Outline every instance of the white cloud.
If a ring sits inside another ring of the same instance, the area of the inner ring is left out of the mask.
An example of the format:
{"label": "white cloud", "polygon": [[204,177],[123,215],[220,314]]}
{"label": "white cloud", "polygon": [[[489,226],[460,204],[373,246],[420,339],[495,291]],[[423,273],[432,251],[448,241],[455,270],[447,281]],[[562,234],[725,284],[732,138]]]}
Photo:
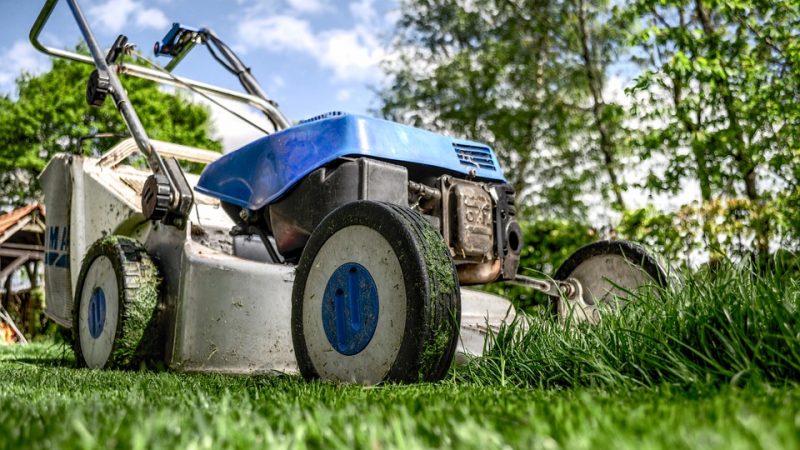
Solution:
{"label": "white cloud", "polygon": [[336,98],[338,101],[345,102],[349,100],[352,96],[352,94],[351,90],[347,89],[339,89],[336,94]]}
{"label": "white cloud", "polygon": [[141,2],[134,0],[108,0],[103,3],[91,5],[88,9],[88,14],[94,23],[102,27],[105,32],[111,34],[119,33],[131,21],[141,28],[149,28],[162,29],[170,24],[163,12],[156,8],[145,8]]}
{"label": "white cloud", "polygon": [[284,78],[279,75],[273,75],[271,78],[271,82],[270,84],[272,88],[276,90],[279,89],[283,88],[286,84]]}
{"label": "white cloud", "polygon": [[395,28],[402,15],[399,9],[392,9],[386,12],[383,19],[386,27],[391,28]]}
{"label": "white cloud", "polygon": [[[222,107],[197,94],[191,94],[192,101],[205,105],[210,109],[215,137],[221,139],[225,153],[235,150],[265,135],[262,131],[245,122]],[[239,102],[215,97],[216,101],[252,122],[269,131],[274,130],[262,113]]]}
{"label": "white cloud", "polygon": [[366,24],[372,23],[376,20],[377,16],[374,6],[374,0],[357,0],[350,4],[349,7],[351,15],[353,16],[357,23]]}
{"label": "white cloud", "polygon": [[0,92],[11,92],[14,88],[13,80],[23,72],[37,74],[48,70],[50,64],[46,57],[34,49],[28,41],[20,39],[14,42],[12,46],[4,51],[0,52],[0,59],[3,63],[0,67]]}
{"label": "white cloud", "polygon": [[135,19],[138,26],[143,28],[166,29],[171,24],[164,13],[160,10],[155,8],[148,8],[136,13]]}
{"label": "white cloud", "polygon": [[323,33],[320,37],[322,44],[317,50],[316,56],[323,67],[330,69],[334,72],[335,77],[341,80],[368,81],[373,81],[380,77],[379,64],[387,54],[376,38],[363,28],[358,27],[353,30],[336,30]]}
{"label": "white cloud", "polygon": [[239,41],[237,48],[248,49],[261,48],[273,51],[285,51],[303,53],[317,60],[320,66],[331,71],[338,80],[367,82],[379,80],[381,74],[378,65],[387,55],[386,51],[377,36],[379,31],[370,23],[364,22],[378,17],[371,8],[371,0],[362,1],[360,3],[359,15],[355,16],[356,23],[353,28],[343,29],[334,29],[316,32],[309,21],[288,15],[276,15],[246,20],[239,26]]}
{"label": "white cloud", "polygon": [[318,13],[329,9],[329,6],[326,1],[322,0],[287,0],[288,6],[294,11],[302,13]]}
{"label": "white cloud", "polygon": [[137,4],[132,0],[108,0],[107,2],[89,6],[88,13],[91,18],[110,33],[115,33],[120,32],[128,20],[128,16],[136,10]]}
{"label": "white cloud", "polygon": [[283,15],[277,15],[264,18],[251,19],[243,21],[238,30],[242,46],[253,48],[263,48],[281,51],[289,50],[313,53],[317,45],[314,34],[308,22],[291,16]]}

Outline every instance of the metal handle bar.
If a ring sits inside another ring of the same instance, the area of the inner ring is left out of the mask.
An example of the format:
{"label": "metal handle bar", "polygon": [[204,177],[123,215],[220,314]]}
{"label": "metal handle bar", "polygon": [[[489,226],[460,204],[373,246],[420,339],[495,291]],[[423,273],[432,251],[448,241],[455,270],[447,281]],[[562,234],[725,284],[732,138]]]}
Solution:
{"label": "metal handle bar", "polygon": [[[184,87],[189,86],[204,93],[237,101],[255,108],[267,115],[275,124],[279,130],[290,127],[290,121],[273,105],[264,99],[256,96],[208,84],[187,78],[172,75],[138,65],[121,63],[116,67],[120,72],[128,75],[177,87]],[[39,40],[40,33],[59,0],[48,0],[37,18],[30,32],[30,40],[33,46],[41,52],[56,57],[88,64],[95,65],[95,60],[88,56],[44,45]],[[74,0],[67,0],[71,8]]]}
{"label": "metal handle bar", "polygon": [[[70,8],[92,56],[89,61],[79,57],[80,62],[89,62],[96,67],[95,75],[98,80],[102,77],[108,84],[108,91],[114,100],[116,109],[120,112],[138,148],[146,157],[149,167],[153,174],[150,179],[154,184],[147,195],[148,200],[155,200],[147,204],[154,205],[149,217],[166,220],[170,223],[182,227],[193,203],[193,195],[176,160],[172,159],[165,161],[154,148],[138,116],[132,106],[116,73],[116,66],[111,66],[97,43],[85,17],[76,0],[66,0]],[[51,14],[58,0],[47,0],[30,33],[31,42],[38,48],[44,47],[38,42],[38,35]],[[145,197],[143,192],[143,212],[145,208]]]}
{"label": "metal handle bar", "polygon": [[[92,57],[69,58],[93,65],[103,74],[107,74],[110,87],[110,92],[132,135],[141,151],[146,155],[151,169],[154,173],[167,173],[164,164],[160,157],[153,150],[148,137],[137,115],[133,109],[119,80],[109,67],[101,50],[97,43],[79,6],[75,0],[66,0],[69,6],[88,46]],[[45,4],[31,30],[30,37],[32,44],[38,49],[43,50],[44,48],[38,40],[38,36],[51,14],[58,0],[48,0]]]}

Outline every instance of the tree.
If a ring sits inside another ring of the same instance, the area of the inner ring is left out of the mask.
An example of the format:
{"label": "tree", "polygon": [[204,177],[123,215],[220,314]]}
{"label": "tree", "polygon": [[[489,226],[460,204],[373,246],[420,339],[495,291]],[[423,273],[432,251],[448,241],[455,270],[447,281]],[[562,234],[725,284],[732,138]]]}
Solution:
{"label": "tree", "polygon": [[479,0],[468,2],[453,0],[407,0],[401,3],[402,15],[395,40],[400,58],[386,66],[391,81],[382,92],[382,114],[392,119],[487,142],[494,147],[523,204],[535,207],[536,213],[564,217],[584,217],[587,208],[581,197],[588,192],[603,192],[617,208],[625,208],[622,192],[626,189],[620,173],[620,155],[626,151],[622,134],[622,109],[603,96],[607,68],[616,58],[622,33],[619,27],[601,20],[609,11],[607,2],[583,0]]}
{"label": "tree", "polygon": [[613,206],[620,210],[625,210],[625,202],[622,194],[625,187],[624,182],[620,179],[618,157],[623,151],[624,139],[619,135],[624,131],[623,120],[623,109],[618,105],[608,103],[604,97],[608,67],[614,62],[618,52],[617,46],[621,44],[624,27],[614,26],[619,24],[603,24],[600,16],[609,12],[608,2],[601,1],[591,4],[586,0],[573,0],[566,3],[566,14],[572,18],[575,38],[579,49],[581,66],[585,76],[585,87],[590,94],[592,126],[589,131],[595,133],[594,146],[601,159],[604,170],[608,177],[608,189],[613,195]]}
{"label": "tree", "polygon": [[[781,220],[773,202],[784,197],[797,198],[798,186],[798,123],[800,119],[800,45],[797,24],[800,19],[800,3],[788,1],[636,0],[624,9],[623,18],[642,21],[644,28],[633,36],[633,42],[641,50],[643,70],[631,92],[638,98],[637,114],[645,125],[640,140],[641,156],[646,159],[660,154],[669,162],[664,174],[652,174],[645,186],[656,191],[677,193],[694,181],[698,184],[702,202],[701,209],[716,211],[729,209],[729,200],[740,206],[734,209],[734,217],[724,218],[745,221],[751,230],[758,252],[764,256],[769,252],[771,235]],[[715,248],[731,237],[715,228],[721,218],[708,216],[703,221],[704,238]],[[721,202],[725,203],[719,208],[706,206]]]}
{"label": "tree", "polygon": [[[8,97],[0,97],[0,146],[3,150],[0,154],[0,193],[6,201],[3,207],[15,206],[39,197],[39,188],[36,177],[55,153],[68,151],[97,156],[114,145],[119,139],[89,139],[91,135],[97,133],[126,134],[127,129],[110,96],[101,108],[90,108],[85,99],[86,82],[93,67],[80,63],[55,59],[49,72],[39,75],[22,74],[16,81],[18,96],[14,101]],[[221,151],[221,143],[211,137],[210,113],[205,107],[193,103],[181,95],[164,92],[154,82],[123,76],[122,82],[150,138]]]}
{"label": "tree", "polygon": [[[494,146],[524,204],[534,207],[535,215],[569,219],[581,218],[587,210],[585,193],[602,192],[607,203],[623,212],[619,231],[642,238],[669,252],[697,253],[703,246],[714,254],[767,255],[779,244],[800,242],[800,101],[800,4],[793,0],[635,0],[627,3],[592,0],[404,0],[396,40],[399,58],[386,66],[390,81],[383,91],[382,113],[390,118],[487,142]],[[636,192],[676,195],[696,186],[701,201],[663,212],[651,207],[625,212],[626,175],[637,174]],[[627,110],[604,94],[612,68],[629,56],[641,66],[628,93],[633,107]]]}

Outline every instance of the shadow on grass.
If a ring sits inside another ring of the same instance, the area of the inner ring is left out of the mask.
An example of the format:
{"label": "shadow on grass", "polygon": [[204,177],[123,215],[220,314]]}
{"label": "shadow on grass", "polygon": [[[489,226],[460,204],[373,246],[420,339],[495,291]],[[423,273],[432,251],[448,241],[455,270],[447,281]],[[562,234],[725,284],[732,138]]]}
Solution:
{"label": "shadow on grass", "polygon": [[3,362],[6,362],[24,364],[35,365],[47,367],[75,367],[74,359],[64,356],[66,357],[50,357],[42,358],[20,357],[12,357],[3,359]]}
{"label": "shadow on grass", "polygon": [[3,348],[0,352],[0,365],[10,363],[25,364],[46,367],[75,367],[75,363],[74,356],[69,346],[61,343],[31,343],[33,344],[16,345]]}

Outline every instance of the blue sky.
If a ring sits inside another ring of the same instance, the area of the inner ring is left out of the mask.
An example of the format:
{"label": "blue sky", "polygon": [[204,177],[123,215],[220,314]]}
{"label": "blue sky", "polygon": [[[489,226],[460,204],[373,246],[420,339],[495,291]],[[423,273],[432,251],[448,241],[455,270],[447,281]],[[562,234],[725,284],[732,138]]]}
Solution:
{"label": "blue sky", "polygon": [[[285,114],[292,120],[298,120],[332,110],[341,110],[357,113],[366,113],[376,100],[373,90],[383,80],[378,64],[389,55],[387,43],[397,17],[396,0],[78,0],[101,46],[108,47],[119,33],[125,33],[143,54],[152,58],[152,44],[162,38],[173,22],[212,29],[227,43],[236,50],[271,97],[278,101]],[[3,13],[0,20],[0,92],[13,95],[15,79],[21,71],[39,73],[49,68],[48,58],[38,53],[28,42],[28,32],[45,0],[0,0]],[[238,90],[238,81],[214,62],[204,48],[198,47],[175,70],[176,74]],[[82,39],[65,1],[61,0],[42,35],[45,44],[65,48],[73,47]],[[228,146],[237,146],[256,136],[255,130],[239,123],[231,116],[214,108],[217,131]],[[167,58],[157,58],[158,63],[166,64]]]}

